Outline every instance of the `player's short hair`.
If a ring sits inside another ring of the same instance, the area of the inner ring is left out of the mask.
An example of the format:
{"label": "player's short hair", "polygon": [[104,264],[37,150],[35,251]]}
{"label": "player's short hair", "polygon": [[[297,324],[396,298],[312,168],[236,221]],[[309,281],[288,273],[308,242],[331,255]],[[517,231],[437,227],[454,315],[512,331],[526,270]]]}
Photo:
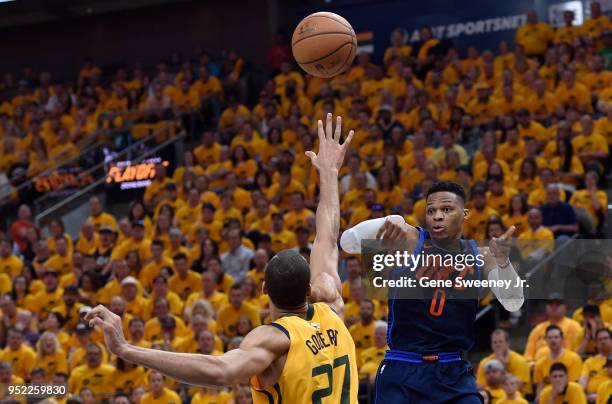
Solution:
{"label": "player's short hair", "polygon": [[551,374],[555,371],[561,371],[567,375],[568,371],[566,366],[562,363],[558,362],[554,363],[550,366],[549,374]]}
{"label": "player's short hair", "polygon": [[564,335],[562,329],[558,326],[554,324],[550,324],[550,325],[546,327],[545,334],[546,335],[548,335],[549,332],[553,330],[558,330],[560,334],[561,337],[563,338]]}
{"label": "player's short hair", "polygon": [[426,201],[431,194],[442,192],[449,192],[454,194],[461,199],[464,204],[466,201],[466,196],[465,191],[462,186],[454,182],[448,181],[439,181],[432,184],[429,188],[426,194]]}
{"label": "player's short hair", "polygon": [[310,283],[310,269],[308,264],[304,258],[295,250],[283,250],[271,259],[268,263],[265,270],[265,280],[267,292],[275,306],[283,308],[297,307],[305,303]]}

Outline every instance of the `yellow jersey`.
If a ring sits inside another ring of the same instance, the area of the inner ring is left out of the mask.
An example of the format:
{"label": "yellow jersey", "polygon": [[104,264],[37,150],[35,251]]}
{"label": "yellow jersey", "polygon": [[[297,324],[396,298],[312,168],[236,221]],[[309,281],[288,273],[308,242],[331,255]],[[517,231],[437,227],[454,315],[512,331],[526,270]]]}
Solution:
{"label": "yellow jersey", "polygon": [[342,319],[325,303],[317,303],[308,306],[306,318],[295,316],[285,316],[271,323],[288,335],[291,342],[284,367],[277,383],[272,388],[262,389],[257,376],[251,378],[253,402],[257,404],[279,403],[284,402],[295,404],[304,403],[357,403],[358,381],[357,363],[354,342]]}

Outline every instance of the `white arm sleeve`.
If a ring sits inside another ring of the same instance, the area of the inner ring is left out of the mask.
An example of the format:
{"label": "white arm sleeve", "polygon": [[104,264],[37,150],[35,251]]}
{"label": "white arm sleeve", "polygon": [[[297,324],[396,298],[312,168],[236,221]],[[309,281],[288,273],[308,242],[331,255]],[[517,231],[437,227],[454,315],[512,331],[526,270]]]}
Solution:
{"label": "white arm sleeve", "polygon": [[508,266],[504,268],[500,268],[497,266],[488,273],[488,280],[496,282],[500,281],[509,281],[509,287],[491,287],[492,291],[502,305],[507,311],[512,312],[518,311],[522,306],[524,302],[524,296],[522,283],[517,284],[517,282],[520,278],[513,267],[510,261]]}
{"label": "white arm sleeve", "polygon": [[348,253],[357,254],[361,253],[361,241],[365,239],[375,239],[378,231],[388,218],[395,217],[403,218],[398,215],[391,215],[381,218],[373,219],[364,221],[349,229],[343,232],[340,239],[340,246],[342,250]]}

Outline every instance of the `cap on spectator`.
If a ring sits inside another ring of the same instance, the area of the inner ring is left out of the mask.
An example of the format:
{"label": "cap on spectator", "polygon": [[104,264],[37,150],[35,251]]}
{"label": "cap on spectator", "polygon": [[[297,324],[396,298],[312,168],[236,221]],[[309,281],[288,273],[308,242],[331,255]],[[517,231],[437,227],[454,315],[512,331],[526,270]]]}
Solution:
{"label": "cap on spectator", "polygon": [[387,104],[384,104],[380,106],[378,110],[379,112],[384,111],[393,112],[393,110],[392,106]]}
{"label": "cap on spectator", "polygon": [[137,220],[133,222],[132,226],[134,227],[138,226],[144,228],[144,222],[141,220]]}
{"label": "cap on spectator", "polygon": [[83,322],[79,322],[76,326],[76,330],[75,328],[77,334],[83,334],[91,331],[91,329],[87,324]]}
{"label": "cap on spectator", "polygon": [[371,205],[370,210],[373,212],[379,212],[384,211],[384,206],[383,204],[375,203]]}
{"label": "cap on spectator", "polygon": [[106,232],[109,233],[114,233],[114,229],[109,225],[102,225],[99,230],[100,233]]}
{"label": "cap on spectator", "polygon": [[557,292],[554,292],[549,295],[548,300],[549,300],[548,304],[554,303],[563,304],[564,302],[564,300],[563,295]]}
{"label": "cap on spectator", "polygon": [[486,372],[492,370],[497,370],[501,371],[505,370],[503,365],[500,361],[496,359],[492,359],[485,364],[484,371]]}
{"label": "cap on spectator", "polygon": [[201,209],[208,209],[212,211],[215,211],[215,208],[213,204],[208,202],[204,203],[203,202]]}
{"label": "cap on spectator", "polygon": [[128,285],[132,285],[136,286],[137,284],[137,280],[132,276],[127,276],[121,281],[121,285],[124,286]]}
{"label": "cap on spectator", "polygon": [[480,82],[475,85],[476,90],[480,90],[489,89],[490,87],[490,85],[486,82]]}
{"label": "cap on spectator", "polygon": [[64,288],[64,294],[77,294],[79,293],[78,286],[76,285],[69,285]]}
{"label": "cap on spectator", "polygon": [[608,355],[607,358],[606,362],[605,367],[608,367],[612,365],[612,355]]}

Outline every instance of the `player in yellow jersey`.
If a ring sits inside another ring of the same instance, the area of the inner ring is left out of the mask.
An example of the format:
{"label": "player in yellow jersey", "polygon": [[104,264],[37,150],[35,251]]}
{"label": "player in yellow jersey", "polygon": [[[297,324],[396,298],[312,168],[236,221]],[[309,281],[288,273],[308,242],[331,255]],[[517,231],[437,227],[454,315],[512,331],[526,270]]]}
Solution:
{"label": "player in yellow jersey", "polygon": [[358,377],[354,342],[342,319],[344,303],[341,294],[341,283],[337,272],[339,219],[338,172],[353,135],[353,130],[341,145],[341,117],[337,118],[336,129],[332,132],[332,116],[328,113],[325,131],[322,120],[318,122],[319,153],[306,152],[320,174],[320,199],[316,215],[316,234],[309,265],[297,252],[290,250],[281,251],[268,264],[265,271],[264,292],[269,295],[271,324],[257,327],[246,336],[238,348],[219,356],[170,352],[143,348],[128,344],[124,337],[120,318],[103,306],[97,306],[86,317],[90,324],[102,328],[109,351],[129,362],[155,369],[172,378],[192,385],[231,385],[251,381],[254,403],[357,403]]}

